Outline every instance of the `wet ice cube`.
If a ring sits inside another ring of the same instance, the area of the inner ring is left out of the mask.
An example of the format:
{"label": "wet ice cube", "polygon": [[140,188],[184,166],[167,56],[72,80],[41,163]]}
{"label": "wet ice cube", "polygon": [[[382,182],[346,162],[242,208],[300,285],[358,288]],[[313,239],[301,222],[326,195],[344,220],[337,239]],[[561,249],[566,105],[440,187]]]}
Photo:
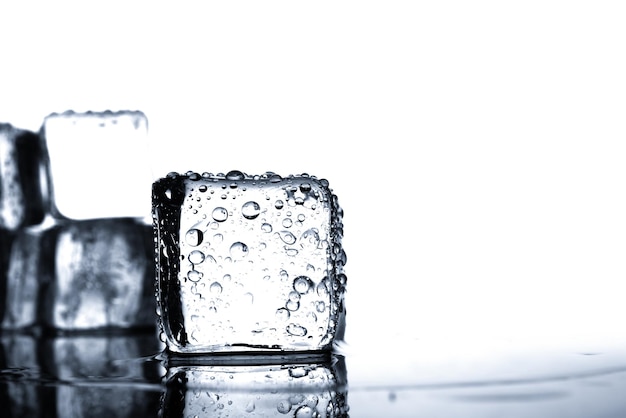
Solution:
{"label": "wet ice cube", "polygon": [[324,350],[331,348],[334,340],[342,338],[345,309],[343,303],[346,277],[342,270],[346,260],[341,244],[342,230],[342,212],[327,182],[308,175],[281,177],[272,173],[254,176],[235,171],[223,175],[188,173],[184,175],[173,173],[153,184],[153,215],[156,243],[158,299],[161,326],[169,351],[180,353],[265,350],[288,351]]}
{"label": "wet ice cube", "polygon": [[79,330],[101,328],[120,328],[149,327],[157,324],[154,318],[153,289],[154,268],[150,227],[132,218],[114,218],[93,220],[74,221],[58,225],[46,232],[46,239],[51,242],[43,251],[39,275],[42,282],[42,321],[45,326],[61,330]]}
{"label": "wet ice cube", "polygon": [[112,217],[150,217],[150,195],[145,191],[150,189],[152,178],[148,156],[148,124],[146,116],[139,111],[99,112],[78,113],[69,111],[61,114],[54,113],[45,118],[41,131],[48,151],[50,180],[53,197],[53,214],[58,217],[66,217],[72,219],[90,219]]}
{"label": "wet ice cube", "polygon": [[12,230],[25,226],[39,223],[43,218],[45,197],[42,183],[43,163],[43,149],[40,137],[32,132],[16,128],[8,124],[0,124],[0,228]]}

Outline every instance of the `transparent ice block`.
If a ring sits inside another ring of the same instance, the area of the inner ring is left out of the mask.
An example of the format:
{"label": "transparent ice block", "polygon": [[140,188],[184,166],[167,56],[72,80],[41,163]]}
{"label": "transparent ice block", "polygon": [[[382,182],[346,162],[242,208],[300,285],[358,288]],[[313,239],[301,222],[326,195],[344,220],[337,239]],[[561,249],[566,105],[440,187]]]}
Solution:
{"label": "transparent ice block", "polygon": [[331,349],[334,341],[343,338],[345,314],[344,297],[346,278],[343,268],[347,258],[341,244],[343,229],[341,208],[327,181],[306,174],[284,178],[274,173],[251,176],[235,170],[225,175],[205,173],[170,174],[153,184],[153,217],[156,245],[157,279],[157,299],[163,338],[172,353],[242,352],[251,351],[314,351]]}

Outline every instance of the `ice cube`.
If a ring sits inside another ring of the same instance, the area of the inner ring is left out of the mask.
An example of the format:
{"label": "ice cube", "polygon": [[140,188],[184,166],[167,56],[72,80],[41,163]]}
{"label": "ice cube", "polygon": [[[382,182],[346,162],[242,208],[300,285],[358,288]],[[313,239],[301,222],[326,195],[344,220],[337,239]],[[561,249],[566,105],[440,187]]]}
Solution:
{"label": "ice cube", "polygon": [[0,228],[12,230],[25,226],[39,223],[43,219],[45,210],[44,186],[42,182],[43,164],[43,149],[40,137],[32,132],[16,128],[8,124],[0,123]]}
{"label": "ice cube", "polygon": [[42,281],[42,295],[44,314],[42,319],[43,325],[59,330],[79,330],[101,328],[124,328],[143,327],[155,325],[153,296],[154,264],[152,252],[151,228],[134,218],[112,218],[69,222],[52,227],[46,234],[51,243],[49,247],[52,253],[43,257],[43,266],[39,274]]}
{"label": "ice cube", "polygon": [[282,178],[274,173],[252,176],[236,171],[223,175],[188,173],[184,175],[173,173],[153,184],[153,218],[156,243],[158,301],[161,326],[169,351],[179,353],[191,353],[253,351],[294,351],[329,350],[335,340],[343,337],[345,276],[343,269],[346,259],[341,243],[343,231],[341,209],[327,182],[306,174]]}
{"label": "ice cube", "polygon": [[152,177],[148,155],[148,120],[142,112],[134,111],[76,113],[69,111],[61,114],[54,113],[45,118],[40,134],[44,138],[49,158],[49,171],[53,202],[52,209],[54,216],[80,220],[113,217],[142,217],[150,219],[150,198],[149,193]]}
{"label": "ice cube", "polygon": [[240,417],[251,416],[338,417],[348,417],[347,386],[346,368],[342,356],[333,357],[329,360],[320,362],[285,362],[258,364],[246,364],[234,365],[222,362],[213,365],[199,364],[190,364],[168,368],[166,380],[166,392],[162,406],[161,416],[223,416]]}
{"label": "ice cube", "polygon": [[41,268],[41,261],[47,257],[41,252],[48,248],[48,243],[41,230],[33,229],[25,229],[15,232],[10,247],[6,249],[7,266],[2,270],[6,273],[0,284],[3,288],[1,305],[3,303],[1,329],[12,330],[23,329],[37,325],[37,310],[40,285],[39,275]]}

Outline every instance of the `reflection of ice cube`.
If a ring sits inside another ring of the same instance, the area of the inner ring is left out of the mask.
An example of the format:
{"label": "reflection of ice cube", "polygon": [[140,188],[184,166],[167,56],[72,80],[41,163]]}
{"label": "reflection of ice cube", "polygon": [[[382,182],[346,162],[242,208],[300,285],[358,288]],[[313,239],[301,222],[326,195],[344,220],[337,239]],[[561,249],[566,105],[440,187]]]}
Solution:
{"label": "reflection of ice cube", "polygon": [[50,233],[54,235],[54,251],[51,264],[45,266],[51,280],[46,285],[44,296],[46,314],[42,317],[45,324],[58,329],[74,330],[107,327],[118,327],[125,328],[155,324],[154,304],[152,300],[154,269],[150,251],[152,239],[149,227],[129,218],[117,218],[73,222],[53,228]]}
{"label": "reflection of ice cube", "polygon": [[[41,417],[46,408],[41,405],[40,398],[41,389],[31,381],[39,376],[39,365],[37,359],[37,348],[35,338],[30,335],[11,334],[0,336],[0,368],[5,378],[0,381],[0,394],[2,413],[2,417],[12,418],[25,417]],[[11,374],[15,375],[15,379],[10,379]],[[7,392],[2,393],[3,389]]]}
{"label": "reflection of ice cube", "polygon": [[3,372],[0,381],[0,397],[4,402],[1,417],[29,417],[33,416],[66,417],[116,417],[157,416],[161,394],[160,376],[164,373],[161,363],[151,358],[162,348],[153,333],[116,335],[96,334],[51,337],[47,336],[37,337],[15,333],[0,336],[0,367]]}
{"label": "reflection of ice cube", "polygon": [[23,226],[37,224],[44,218],[44,197],[42,191],[41,175],[42,171],[43,154],[40,136],[32,132],[18,129],[6,124],[0,124],[0,228],[13,230]]}
{"label": "reflection of ice cube", "polygon": [[328,350],[336,338],[341,339],[343,333],[345,276],[342,272],[346,257],[341,245],[342,229],[342,212],[327,182],[308,175],[281,177],[270,172],[257,177],[234,171],[226,175],[170,174],[153,185],[153,212],[157,243],[159,302],[163,329],[170,350],[176,352],[207,352],[263,350],[288,351]]}
{"label": "reflection of ice cube", "polygon": [[255,362],[263,359],[262,364],[231,364],[227,361],[220,364],[203,364],[199,361],[193,364],[169,366],[167,374],[167,391],[164,398],[161,414],[168,417],[185,417],[189,416],[206,417],[283,416],[308,417],[347,417],[349,408],[347,401],[347,382],[345,365],[341,356],[333,356],[325,361],[303,361],[291,362],[285,358],[278,362],[268,361],[269,356],[249,361]]}
{"label": "reflection of ice cube", "polygon": [[44,121],[41,131],[49,155],[49,170],[54,216],[75,219],[90,219],[110,217],[150,217],[150,198],[149,193],[152,177],[149,165],[147,135],[148,125],[146,116],[142,112],[132,111],[108,112],[66,113],[49,115]]}

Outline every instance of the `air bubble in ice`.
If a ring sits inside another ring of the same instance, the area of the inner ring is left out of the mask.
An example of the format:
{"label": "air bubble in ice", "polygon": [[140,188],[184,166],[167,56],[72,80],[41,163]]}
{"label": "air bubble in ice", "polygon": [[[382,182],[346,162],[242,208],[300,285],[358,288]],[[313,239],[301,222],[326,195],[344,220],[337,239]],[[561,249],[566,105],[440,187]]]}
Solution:
{"label": "air bubble in ice", "polygon": [[194,264],[198,264],[202,263],[205,259],[205,254],[199,250],[195,250],[190,253],[188,258],[190,262]]}
{"label": "air bubble in ice", "polygon": [[307,329],[304,327],[300,325],[294,323],[290,323],[286,328],[286,330],[290,335],[297,336],[305,336],[307,333]]}
{"label": "air bubble in ice", "polygon": [[306,276],[299,276],[294,280],[293,285],[294,290],[300,294],[305,294],[309,292],[314,285],[311,279]]}
{"label": "air bubble in ice", "polygon": [[194,246],[195,247],[201,244],[203,240],[203,232],[195,228],[193,229],[188,230],[185,236],[186,241],[190,246]]}
{"label": "air bubble in ice", "polygon": [[245,218],[251,220],[257,218],[260,213],[260,206],[257,202],[253,201],[247,201],[242,207],[242,213]]}
{"label": "air bubble in ice", "polygon": [[212,215],[213,219],[218,222],[224,222],[228,217],[228,213],[226,209],[222,207],[217,207],[213,210]]}
{"label": "air bubble in ice", "polygon": [[230,252],[231,256],[235,259],[239,259],[244,257],[247,256],[248,252],[248,246],[244,243],[240,242],[236,242],[232,244],[230,248]]}

